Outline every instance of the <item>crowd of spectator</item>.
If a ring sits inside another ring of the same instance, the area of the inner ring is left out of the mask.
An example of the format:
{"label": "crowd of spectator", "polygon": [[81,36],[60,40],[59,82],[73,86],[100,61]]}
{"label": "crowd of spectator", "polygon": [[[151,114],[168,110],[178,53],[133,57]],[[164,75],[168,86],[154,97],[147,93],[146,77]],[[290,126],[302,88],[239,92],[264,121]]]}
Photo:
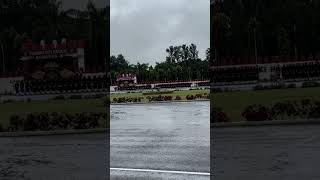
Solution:
{"label": "crowd of spectator", "polygon": [[[310,80],[317,78],[320,78],[320,62],[307,62],[303,63],[285,63],[281,65],[279,64],[270,68],[271,72],[276,73],[278,76],[271,76],[274,78],[271,80],[280,80],[282,77],[282,80],[299,80],[303,79]],[[264,71],[267,67],[259,66],[261,67],[253,66],[241,66],[237,67],[227,67],[215,68],[213,71],[213,82],[218,83],[228,83],[247,82],[254,82],[260,79],[259,74]]]}
{"label": "crowd of spectator", "polygon": [[147,85],[142,85],[130,86],[120,87],[122,86],[118,87],[117,86],[117,90],[138,90],[151,89],[152,88],[151,84],[145,84]]}
{"label": "crowd of spectator", "polygon": [[[139,84],[128,86],[117,86],[115,90],[117,91],[121,91],[138,90],[142,90],[159,89],[167,89],[184,88],[191,88],[193,83],[194,82],[173,82],[169,83],[160,83],[152,85],[153,84]],[[210,86],[210,81],[201,81],[203,82],[198,82],[195,84],[199,87],[206,87]]]}
{"label": "crowd of spectator", "polygon": [[250,66],[246,67],[240,67],[222,68],[214,69],[213,72],[213,81],[216,82],[228,82],[247,81],[251,81],[258,80],[259,76],[259,68],[255,66]]}
{"label": "crowd of spectator", "polygon": [[284,65],[282,68],[282,75],[283,79],[287,80],[288,79],[307,79],[311,78],[320,77],[320,63],[316,62],[318,63],[312,63],[296,64]]}
{"label": "crowd of spectator", "polygon": [[57,93],[80,92],[97,92],[105,90],[109,88],[107,82],[106,76],[94,76],[92,77],[76,77],[69,79],[47,80],[23,80],[14,82],[14,88],[16,93],[19,94],[48,94]]}
{"label": "crowd of spectator", "polygon": [[190,82],[185,82],[183,83],[171,83],[157,84],[156,83],[155,88],[186,88],[191,87],[192,83]]}

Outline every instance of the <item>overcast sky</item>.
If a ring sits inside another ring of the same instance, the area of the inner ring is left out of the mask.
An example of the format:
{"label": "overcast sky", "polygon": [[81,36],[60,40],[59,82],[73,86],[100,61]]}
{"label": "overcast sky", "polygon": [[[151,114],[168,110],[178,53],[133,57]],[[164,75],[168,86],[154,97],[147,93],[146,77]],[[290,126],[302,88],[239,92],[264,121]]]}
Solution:
{"label": "overcast sky", "polygon": [[210,0],[111,0],[110,6],[111,10],[111,21],[110,25],[111,31],[111,55],[123,54],[130,63],[148,63],[153,65],[157,62],[165,61],[166,53],[165,49],[171,45],[176,45],[189,44],[193,43],[197,45],[199,52],[199,56],[204,59],[205,55],[205,51],[210,45],[210,28],[209,24],[210,16]]}

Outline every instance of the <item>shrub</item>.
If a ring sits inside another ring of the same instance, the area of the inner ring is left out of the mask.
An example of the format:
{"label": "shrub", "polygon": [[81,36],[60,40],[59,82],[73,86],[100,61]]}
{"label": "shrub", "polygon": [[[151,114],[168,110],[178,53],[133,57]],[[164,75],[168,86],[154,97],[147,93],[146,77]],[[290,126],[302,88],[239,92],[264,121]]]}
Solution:
{"label": "shrub", "polygon": [[176,100],[181,100],[181,97],[180,96],[176,96],[175,99]]}
{"label": "shrub", "polygon": [[202,94],[197,94],[196,93],[195,98],[202,98]]}
{"label": "shrub", "polygon": [[188,100],[194,100],[195,98],[195,96],[191,95],[187,95],[186,98]]}
{"label": "shrub", "polygon": [[229,122],[230,120],[225,112],[224,113],[221,109],[217,108],[214,108],[211,112],[212,119],[211,117],[212,123],[217,122]]}
{"label": "shrub", "polygon": [[23,119],[21,118],[17,115],[12,115],[11,117],[10,115],[9,121],[9,125],[12,129],[13,130],[15,131],[19,129],[23,124]]}
{"label": "shrub", "polygon": [[100,126],[100,121],[106,121],[109,116],[105,113],[81,113],[73,114],[52,112],[54,113],[41,112],[43,113],[31,113],[24,116],[13,115],[10,120],[10,125],[9,130],[16,131],[20,129],[26,131],[43,130],[47,131],[47,130],[70,129],[83,129],[96,128]]}
{"label": "shrub", "polygon": [[252,105],[250,106],[246,107],[242,114],[243,117],[248,121],[262,121],[269,120],[270,118],[269,113],[269,109],[267,107],[260,105]]}
{"label": "shrub", "polygon": [[26,131],[33,131],[38,129],[37,122],[36,122],[37,120],[34,114],[28,114],[26,118],[23,123],[23,130]]}

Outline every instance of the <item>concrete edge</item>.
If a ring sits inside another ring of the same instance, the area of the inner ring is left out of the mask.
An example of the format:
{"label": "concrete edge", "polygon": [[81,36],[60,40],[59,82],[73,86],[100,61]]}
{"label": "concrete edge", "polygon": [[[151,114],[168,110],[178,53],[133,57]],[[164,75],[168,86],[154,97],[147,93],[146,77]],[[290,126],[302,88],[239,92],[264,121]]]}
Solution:
{"label": "concrete edge", "polygon": [[236,127],[240,127],[259,126],[266,126],[271,125],[269,126],[276,125],[293,125],[312,124],[320,124],[320,119],[302,119],[300,120],[280,120],[262,121],[255,121],[257,122],[249,121],[234,122],[218,123],[211,123],[210,127],[213,128],[219,128]]}
{"label": "concrete edge", "polygon": [[75,129],[69,130],[62,130],[44,131],[29,131],[21,132],[23,131],[17,132],[0,132],[0,138],[3,137],[19,137],[38,136],[42,136],[61,135],[66,135],[77,134],[81,134],[100,133],[107,133],[109,129],[107,128],[97,128],[95,129],[85,129],[73,130]]}

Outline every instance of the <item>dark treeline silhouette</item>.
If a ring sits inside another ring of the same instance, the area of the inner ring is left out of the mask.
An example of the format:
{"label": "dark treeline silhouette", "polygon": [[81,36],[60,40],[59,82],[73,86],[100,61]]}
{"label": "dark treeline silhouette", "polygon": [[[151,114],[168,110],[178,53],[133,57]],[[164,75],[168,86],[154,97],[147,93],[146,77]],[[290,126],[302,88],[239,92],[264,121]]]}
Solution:
{"label": "dark treeline silhouette", "polygon": [[211,21],[212,47],[214,56],[213,60],[219,61],[229,59],[226,61],[234,61],[230,64],[249,63],[275,61],[295,61],[320,58],[320,48],[319,44],[320,40],[320,1],[312,0],[215,0],[211,2]]}
{"label": "dark treeline silhouette", "polygon": [[198,52],[196,44],[184,45],[178,46],[171,46],[166,49],[167,55],[166,60],[162,62],[157,62],[155,66],[150,65],[146,63],[130,64],[125,58],[122,54],[115,56],[110,56],[111,80],[111,84],[116,84],[116,78],[118,75],[131,73],[132,74],[136,74],[138,83],[170,82],[175,81],[203,80],[209,79],[208,66],[208,62],[210,58],[209,51],[209,47],[206,53],[207,55],[205,59],[198,58]]}
{"label": "dark treeline silhouette", "polygon": [[86,65],[87,69],[98,69],[99,66],[103,72],[105,67],[109,46],[109,28],[107,24],[110,20],[108,15],[111,7],[97,8],[92,1],[88,1],[86,8],[83,10],[79,10],[73,9],[63,10],[61,6],[61,1],[57,0],[44,0],[40,1],[28,0],[13,0],[9,1],[0,1],[0,8],[0,74],[14,73],[18,65],[21,54],[20,50],[23,42],[27,39],[32,39],[33,42],[38,43],[43,40],[50,44],[54,40],[61,40],[62,38],[71,39],[78,39],[85,40],[86,44],[85,53]]}

